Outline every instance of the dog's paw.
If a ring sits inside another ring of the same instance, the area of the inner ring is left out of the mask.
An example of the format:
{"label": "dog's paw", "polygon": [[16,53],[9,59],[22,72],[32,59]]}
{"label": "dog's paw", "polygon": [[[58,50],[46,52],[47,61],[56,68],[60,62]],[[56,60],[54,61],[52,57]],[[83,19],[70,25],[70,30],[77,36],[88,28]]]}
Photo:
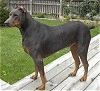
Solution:
{"label": "dog's paw", "polygon": [[80,80],[82,82],[86,81],[87,78],[83,76]]}
{"label": "dog's paw", "polygon": [[45,86],[43,85],[40,86],[35,89],[38,90],[44,90],[45,88]]}
{"label": "dog's paw", "polygon": [[36,80],[37,79],[37,75],[34,75],[30,77],[31,79]]}
{"label": "dog's paw", "polygon": [[77,73],[73,72],[68,75],[72,77],[76,76],[76,74]]}

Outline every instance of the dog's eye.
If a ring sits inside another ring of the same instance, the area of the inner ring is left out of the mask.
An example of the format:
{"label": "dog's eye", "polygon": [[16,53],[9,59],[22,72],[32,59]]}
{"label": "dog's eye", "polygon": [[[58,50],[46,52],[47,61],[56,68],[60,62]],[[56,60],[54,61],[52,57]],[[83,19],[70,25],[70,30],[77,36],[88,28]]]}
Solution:
{"label": "dog's eye", "polygon": [[11,16],[11,13],[9,13],[9,16]]}
{"label": "dog's eye", "polygon": [[14,14],[12,15],[17,17],[19,15],[16,14]]}

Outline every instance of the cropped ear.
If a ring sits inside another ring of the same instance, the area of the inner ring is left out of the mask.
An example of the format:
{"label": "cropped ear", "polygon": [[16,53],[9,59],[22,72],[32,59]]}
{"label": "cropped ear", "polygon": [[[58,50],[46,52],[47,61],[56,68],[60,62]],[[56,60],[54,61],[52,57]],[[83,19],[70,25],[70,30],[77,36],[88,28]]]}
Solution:
{"label": "cropped ear", "polygon": [[26,13],[28,11],[22,6],[18,6],[18,11],[19,9],[22,13]]}
{"label": "cropped ear", "polygon": [[16,9],[18,8],[18,5],[17,5],[13,8]]}

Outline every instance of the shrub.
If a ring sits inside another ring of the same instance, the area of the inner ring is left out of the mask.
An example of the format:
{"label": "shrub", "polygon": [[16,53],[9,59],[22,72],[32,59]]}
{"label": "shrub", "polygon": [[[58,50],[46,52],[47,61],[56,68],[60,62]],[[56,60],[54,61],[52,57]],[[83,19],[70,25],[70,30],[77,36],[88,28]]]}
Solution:
{"label": "shrub", "polygon": [[94,10],[97,11],[95,12],[99,14],[100,12],[100,0],[96,0],[98,1],[95,1],[94,6]]}
{"label": "shrub", "polygon": [[45,14],[40,12],[36,13],[32,16],[34,17],[43,18],[45,18]]}
{"label": "shrub", "polygon": [[80,4],[81,14],[81,16],[84,17],[87,13],[91,13],[91,16],[93,16],[100,12],[100,1],[98,0],[95,1],[87,0],[83,2],[81,6]]}
{"label": "shrub", "polygon": [[63,16],[66,18],[65,21],[68,22],[70,21],[71,17],[67,15]]}
{"label": "shrub", "polygon": [[80,8],[81,10],[81,15],[83,18],[86,14],[90,12],[92,7],[91,8],[90,2],[86,0],[86,1],[83,2]]}
{"label": "shrub", "polygon": [[67,4],[63,3],[63,9],[64,15],[69,15],[69,14],[71,11],[71,6],[70,8]]}
{"label": "shrub", "polygon": [[9,16],[9,10],[7,10],[6,6],[5,8],[6,4],[5,0],[1,0],[0,5],[0,26],[4,26],[5,19],[6,20]]}

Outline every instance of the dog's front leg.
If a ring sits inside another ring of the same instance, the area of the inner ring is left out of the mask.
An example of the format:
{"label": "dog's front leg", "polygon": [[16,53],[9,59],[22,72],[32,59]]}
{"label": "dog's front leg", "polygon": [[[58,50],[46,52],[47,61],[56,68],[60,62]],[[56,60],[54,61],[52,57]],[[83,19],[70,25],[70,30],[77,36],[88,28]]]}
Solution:
{"label": "dog's front leg", "polygon": [[42,57],[40,55],[36,55],[34,58],[35,66],[36,64],[36,69],[38,69],[38,71],[39,71],[42,82],[41,86],[37,87],[36,89],[40,90],[44,90],[45,89],[46,77],[45,79],[44,67]]}
{"label": "dog's front leg", "polygon": [[36,80],[38,75],[38,69],[36,65],[35,66],[35,75],[34,75],[29,78]]}

